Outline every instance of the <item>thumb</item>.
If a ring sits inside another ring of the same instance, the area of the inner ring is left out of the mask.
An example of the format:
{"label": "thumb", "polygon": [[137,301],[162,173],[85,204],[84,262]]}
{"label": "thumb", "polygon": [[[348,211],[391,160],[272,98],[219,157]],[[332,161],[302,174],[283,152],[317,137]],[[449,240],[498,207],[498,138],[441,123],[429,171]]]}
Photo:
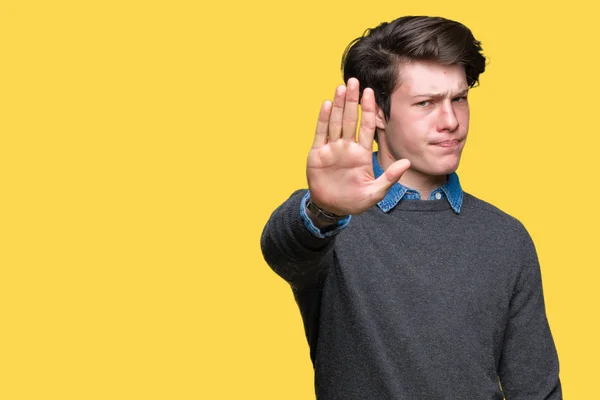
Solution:
{"label": "thumb", "polygon": [[389,189],[394,183],[398,182],[401,177],[409,168],[411,164],[408,159],[402,159],[395,162],[387,168],[383,174],[373,182],[374,187],[373,188],[378,198],[383,198]]}

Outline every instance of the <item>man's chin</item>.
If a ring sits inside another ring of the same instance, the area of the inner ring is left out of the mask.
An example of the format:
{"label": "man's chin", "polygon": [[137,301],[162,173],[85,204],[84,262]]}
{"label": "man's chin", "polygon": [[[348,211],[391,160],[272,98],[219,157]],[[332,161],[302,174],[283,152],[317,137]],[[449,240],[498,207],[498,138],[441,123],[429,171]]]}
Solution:
{"label": "man's chin", "polygon": [[458,162],[453,162],[455,163],[448,163],[440,165],[441,164],[431,166],[426,173],[431,176],[443,176],[451,174],[455,172],[458,168],[459,164]]}

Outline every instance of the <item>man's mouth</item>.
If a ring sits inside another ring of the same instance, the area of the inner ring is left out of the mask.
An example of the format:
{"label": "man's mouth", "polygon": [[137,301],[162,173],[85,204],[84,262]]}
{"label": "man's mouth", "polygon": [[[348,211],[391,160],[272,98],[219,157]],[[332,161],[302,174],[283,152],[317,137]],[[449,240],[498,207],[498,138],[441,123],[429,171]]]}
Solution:
{"label": "man's mouth", "polygon": [[453,140],[446,140],[433,143],[433,145],[434,145],[447,148],[455,147],[459,145],[460,141],[456,139],[451,139]]}

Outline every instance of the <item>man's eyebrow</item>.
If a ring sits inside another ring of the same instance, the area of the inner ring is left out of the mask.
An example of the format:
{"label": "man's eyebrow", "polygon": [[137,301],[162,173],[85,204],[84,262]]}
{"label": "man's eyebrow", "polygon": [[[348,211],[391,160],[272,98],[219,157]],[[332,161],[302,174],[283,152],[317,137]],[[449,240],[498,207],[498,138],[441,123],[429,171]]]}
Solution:
{"label": "man's eyebrow", "polygon": [[[444,97],[451,92],[440,93],[430,93],[418,94],[411,97],[424,97],[439,98]],[[463,96],[467,95],[469,91],[469,89],[467,88],[460,91],[455,94],[452,94],[452,97]]]}

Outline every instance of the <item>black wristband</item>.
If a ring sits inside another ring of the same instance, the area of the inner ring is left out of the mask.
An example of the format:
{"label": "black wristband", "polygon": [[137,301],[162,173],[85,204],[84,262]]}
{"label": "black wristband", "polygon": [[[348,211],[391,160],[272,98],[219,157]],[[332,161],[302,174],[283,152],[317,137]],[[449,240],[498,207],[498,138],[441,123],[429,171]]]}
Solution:
{"label": "black wristband", "polygon": [[328,223],[336,223],[348,216],[341,216],[324,210],[315,205],[309,197],[306,204],[307,209],[315,215],[318,220]]}

